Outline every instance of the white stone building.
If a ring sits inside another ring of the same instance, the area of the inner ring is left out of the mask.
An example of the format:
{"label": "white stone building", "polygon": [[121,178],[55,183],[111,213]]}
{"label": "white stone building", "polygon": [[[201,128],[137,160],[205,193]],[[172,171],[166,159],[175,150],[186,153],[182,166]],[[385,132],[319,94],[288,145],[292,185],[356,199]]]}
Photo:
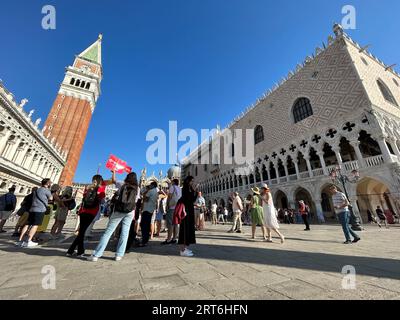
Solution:
{"label": "white stone building", "polygon": [[23,108],[28,101],[25,99],[18,103],[15,100],[13,94],[6,89],[0,80],[0,194],[6,193],[11,186],[15,185],[17,198],[20,200],[29,193],[33,187],[40,186],[41,180],[45,178],[50,178],[54,183],[58,182],[61,173],[66,163],[66,155],[61,152],[60,147],[56,145],[47,139],[39,128],[40,120],[32,121],[33,110],[27,114]]}
{"label": "white stone building", "polygon": [[[243,198],[248,195],[251,187],[266,183],[271,187],[276,207],[281,208],[295,208],[298,200],[302,199],[309,203],[313,213],[324,213],[327,218],[332,216],[332,204],[326,187],[332,182],[328,174],[339,165],[346,175],[357,169],[361,177],[357,182],[347,184],[348,193],[356,214],[361,213],[362,220],[366,222],[367,210],[375,211],[377,204],[392,212],[400,212],[400,76],[393,68],[378,59],[344,33],[340,25],[334,25],[335,36],[329,36],[327,44],[318,49],[293,71],[230,124],[226,129],[254,129],[255,158],[250,167],[250,172],[238,174],[238,166],[225,161],[238,149],[236,140],[225,148],[220,144],[220,160],[218,164],[203,164],[208,161],[214,162],[210,155],[213,146],[211,142],[220,139],[224,131],[214,135],[214,140],[206,141],[184,161],[183,176],[193,175],[209,201],[217,200],[226,203],[231,192],[238,191]],[[229,155],[224,158],[224,150]]]}

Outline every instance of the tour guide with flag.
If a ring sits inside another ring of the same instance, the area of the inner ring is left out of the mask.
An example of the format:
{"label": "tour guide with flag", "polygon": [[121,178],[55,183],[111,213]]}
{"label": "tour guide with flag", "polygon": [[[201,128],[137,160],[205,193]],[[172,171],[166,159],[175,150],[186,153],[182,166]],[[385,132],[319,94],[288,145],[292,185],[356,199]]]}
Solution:
{"label": "tour guide with flag", "polygon": [[85,252],[84,245],[84,241],[85,233],[87,229],[90,225],[96,216],[100,209],[101,202],[105,197],[105,191],[107,186],[116,183],[115,172],[114,170],[112,173],[112,179],[104,181],[102,175],[97,175],[93,176],[92,180],[92,184],[86,189],[83,196],[82,205],[78,213],[80,220],[78,234],[74,241],[67,252],[67,256],[72,256],[74,253],[77,246],[78,248],[78,257],[83,257]]}

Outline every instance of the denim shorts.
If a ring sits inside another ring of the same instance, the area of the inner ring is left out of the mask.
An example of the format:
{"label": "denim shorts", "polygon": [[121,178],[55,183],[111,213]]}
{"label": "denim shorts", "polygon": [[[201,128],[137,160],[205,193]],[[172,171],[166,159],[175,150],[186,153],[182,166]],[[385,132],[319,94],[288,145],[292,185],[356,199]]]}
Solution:
{"label": "denim shorts", "polygon": [[157,212],[155,219],[157,221],[162,221],[163,219],[163,212]]}

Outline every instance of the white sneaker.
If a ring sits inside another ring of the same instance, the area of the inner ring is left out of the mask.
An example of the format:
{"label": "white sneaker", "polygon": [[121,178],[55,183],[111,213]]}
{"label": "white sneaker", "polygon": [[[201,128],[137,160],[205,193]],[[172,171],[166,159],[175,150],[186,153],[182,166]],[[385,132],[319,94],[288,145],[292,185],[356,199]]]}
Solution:
{"label": "white sneaker", "polygon": [[122,257],[118,256],[116,256],[115,259],[115,261],[121,261],[122,259]]}
{"label": "white sneaker", "polygon": [[39,244],[35,242],[31,241],[27,242],[29,243],[24,243],[26,244],[25,247],[30,248],[38,246]]}
{"label": "white sneaker", "polygon": [[98,257],[92,256],[90,256],[86,259],[89,261],[93,262],[97,262],[98,261]]}
{"label": "white sneaker", "polygon": [[192,257],[194,256],[193,252],[192,252],[187,249],[184,249],[186,250],[180,252],[180,255],[184,257]]}

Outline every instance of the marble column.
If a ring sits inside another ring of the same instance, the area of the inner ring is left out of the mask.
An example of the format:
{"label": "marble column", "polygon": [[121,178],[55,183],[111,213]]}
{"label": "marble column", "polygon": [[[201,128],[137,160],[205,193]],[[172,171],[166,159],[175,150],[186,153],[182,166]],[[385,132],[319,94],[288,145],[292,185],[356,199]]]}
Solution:
{"label": "marble column", "polygon": [[380,136],[377,140],[378,143],[382,153],[384,160],[385,163],[392,163],[393,161],[388,147],[386,143],[386,139],[384,136]]}
{"label": "marble column", "polygon": [[395,138],[393,138],[389,140],[390,143],[396,155],[399,159],[400,161],[400,151],[398,147],[396,142],[397,142]]}
{"label": "marble column", "polygon": [[328,175],[328,173],[325,162],[324,157],[324,152],[322,151],[318,151],[317,154],[319,157],[320,161],[323,171],[324,175]]}
{"label": "marble column", "polygon": [[287,164],[285,161],[283,164],[285,172],[285,173],[287,180],[288,182],[289,180],[289,174]]}
{"label": "marble column", "polygon": [[360,168],[366,167],[365,166],[365,162],[360,149],[360,141],[356,140],[354,141],[350,141],[350,144],[353,148],[356,154],[356,157]]}
{"label": "marble column", "polygon": [[295,168],[297,179],[298,180],[300,180],[300,174],[298,165],[297,161],[293,161]]}
{"label": "marble column", "polygon": [[1,157],[4,151],[7,146],[7,144],[9,139],[12,134],[12,131],[6,128],[6,129],[1,132],[0,133],[0,155]]}
{"label": "marble column", "polygon": [[280,183],[280,179],[278,167],[278,163],[276,162],[274,162],[273,165],[274,165],[274,169],[276,173],[276,177],[278,185]]}
{"label": "marble column", "polygon": [[314,176],[312,168],[310,161],[310,156],[305,156],[304,158],[306,162],[309,174],[310,177],[312,178]]}
{"label": "marble column", "polygon": [[322,206],[322,200],[318,198],[314,200],[316,206],[317,216],[319,223],[325,223],[325,218]]}
{"label": "marble column", "polygon": [[340,147],[334,147],[336,148],[332,148],[332,149],[334,152],[336,156],[337,160],[339,166],[342,167],[343,162],[342,157],[340,151]]}

